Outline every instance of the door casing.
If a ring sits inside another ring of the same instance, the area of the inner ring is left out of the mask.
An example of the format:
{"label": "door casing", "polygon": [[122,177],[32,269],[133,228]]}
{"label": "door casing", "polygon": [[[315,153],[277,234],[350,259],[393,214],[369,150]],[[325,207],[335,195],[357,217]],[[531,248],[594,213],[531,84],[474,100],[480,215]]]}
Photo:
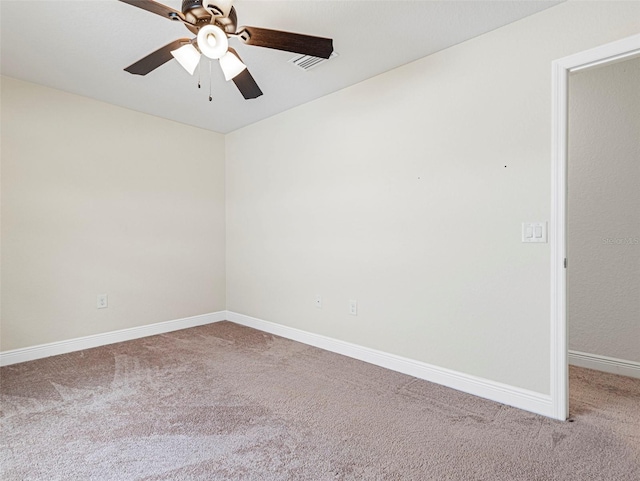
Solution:
{"label": "door casing", "polygon": [[567,257],[567,208],[568,116],[568,78],[570,73],[632,58],[640,55],[640,34],[584,51],[556,60],[552,64],[552,168],[551,191],[551,210],[549,236],[551,256],[551,352],[550,394],[552,405],[552,417],[561,420],[565,420],[569,417],[568,372],[567,300],[566,265],[571,262]]}

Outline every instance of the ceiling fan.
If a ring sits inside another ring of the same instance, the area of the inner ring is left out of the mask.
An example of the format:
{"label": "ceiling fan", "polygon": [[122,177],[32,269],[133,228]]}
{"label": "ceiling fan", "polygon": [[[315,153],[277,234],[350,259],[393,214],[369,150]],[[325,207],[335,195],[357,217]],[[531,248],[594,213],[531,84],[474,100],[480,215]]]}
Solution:
{"label": "ceiling fan", "polygon": [[195,39],[180,38],[162,47],[124,69],[131,74],[145,75],[174,58],[192,75],[199,63],[202,55],[213,60],[218,60],[226,80],[233,80],[235,84],[245,99],[255,99],[263,94],[259,87],[236,51],[229,46],[229,38],[234,37],[247,45],[277,49],[322,58],[328,59],[333,51],[333,43],[332,39],[249,26],[237,28],[237,16],[232,0],[182,0],[182,12],[152,0],[119,0],[174,21],[183,23],[190,32],[196,35]]}

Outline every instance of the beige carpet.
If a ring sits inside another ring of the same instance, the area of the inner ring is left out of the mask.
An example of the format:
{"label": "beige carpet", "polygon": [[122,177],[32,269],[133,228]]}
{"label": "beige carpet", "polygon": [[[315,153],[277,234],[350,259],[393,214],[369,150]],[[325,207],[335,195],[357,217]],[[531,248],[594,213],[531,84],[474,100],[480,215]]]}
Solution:
{"label": "beige carpet", "polygon": [[348,358],[226,322],[1,368],[1,480],[518,480],[640,480],[640,381],[577,368],[571,370],[571,409],[574,422],[557,422]]}

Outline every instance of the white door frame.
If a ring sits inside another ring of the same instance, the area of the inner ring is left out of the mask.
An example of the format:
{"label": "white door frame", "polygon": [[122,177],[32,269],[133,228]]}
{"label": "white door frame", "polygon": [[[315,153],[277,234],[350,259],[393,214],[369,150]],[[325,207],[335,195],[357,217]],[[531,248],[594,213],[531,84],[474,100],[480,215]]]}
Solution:
{"label": "white door frame", "polygon": [[566,305],[567,294],[565,261],[566,257],[567,186],[568,102],[568,76],[572,72],[605,64],[640,55],[640,34],[629,37],[557,60],[552,63],[552,165],[550,242],[551,256],[551,381],[550,392],[553,412],[552,417],[565,421],[569,413],[568,380],[568,364],[567,353],[568,347]]}

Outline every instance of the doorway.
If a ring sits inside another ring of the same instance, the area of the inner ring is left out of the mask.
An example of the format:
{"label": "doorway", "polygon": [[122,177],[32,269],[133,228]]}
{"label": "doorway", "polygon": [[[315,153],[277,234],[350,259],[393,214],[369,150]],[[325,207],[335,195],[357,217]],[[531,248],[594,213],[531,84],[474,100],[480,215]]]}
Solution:
{"label": "doorway", "polygon": [[553,87],[552,162],[552,193],[550,233],[551,261],[551,387],[552,417],[565,421],[569,415],[568,376],[567,294],[567,255],[567,204],[568,138],[568,81],[570,73],[640,56],[640,35],[635,35],[624,39],[554,61],[552,65]]}
{"label": "doorway", "polygon": [[[632,377],[640,377],[640,112],[640,55],[569,74],[568,139],[567,253],[570,262],[567,271],[567,289],[568,357],[570,365]],[[570,394],[572,389],[570,368]]]}

